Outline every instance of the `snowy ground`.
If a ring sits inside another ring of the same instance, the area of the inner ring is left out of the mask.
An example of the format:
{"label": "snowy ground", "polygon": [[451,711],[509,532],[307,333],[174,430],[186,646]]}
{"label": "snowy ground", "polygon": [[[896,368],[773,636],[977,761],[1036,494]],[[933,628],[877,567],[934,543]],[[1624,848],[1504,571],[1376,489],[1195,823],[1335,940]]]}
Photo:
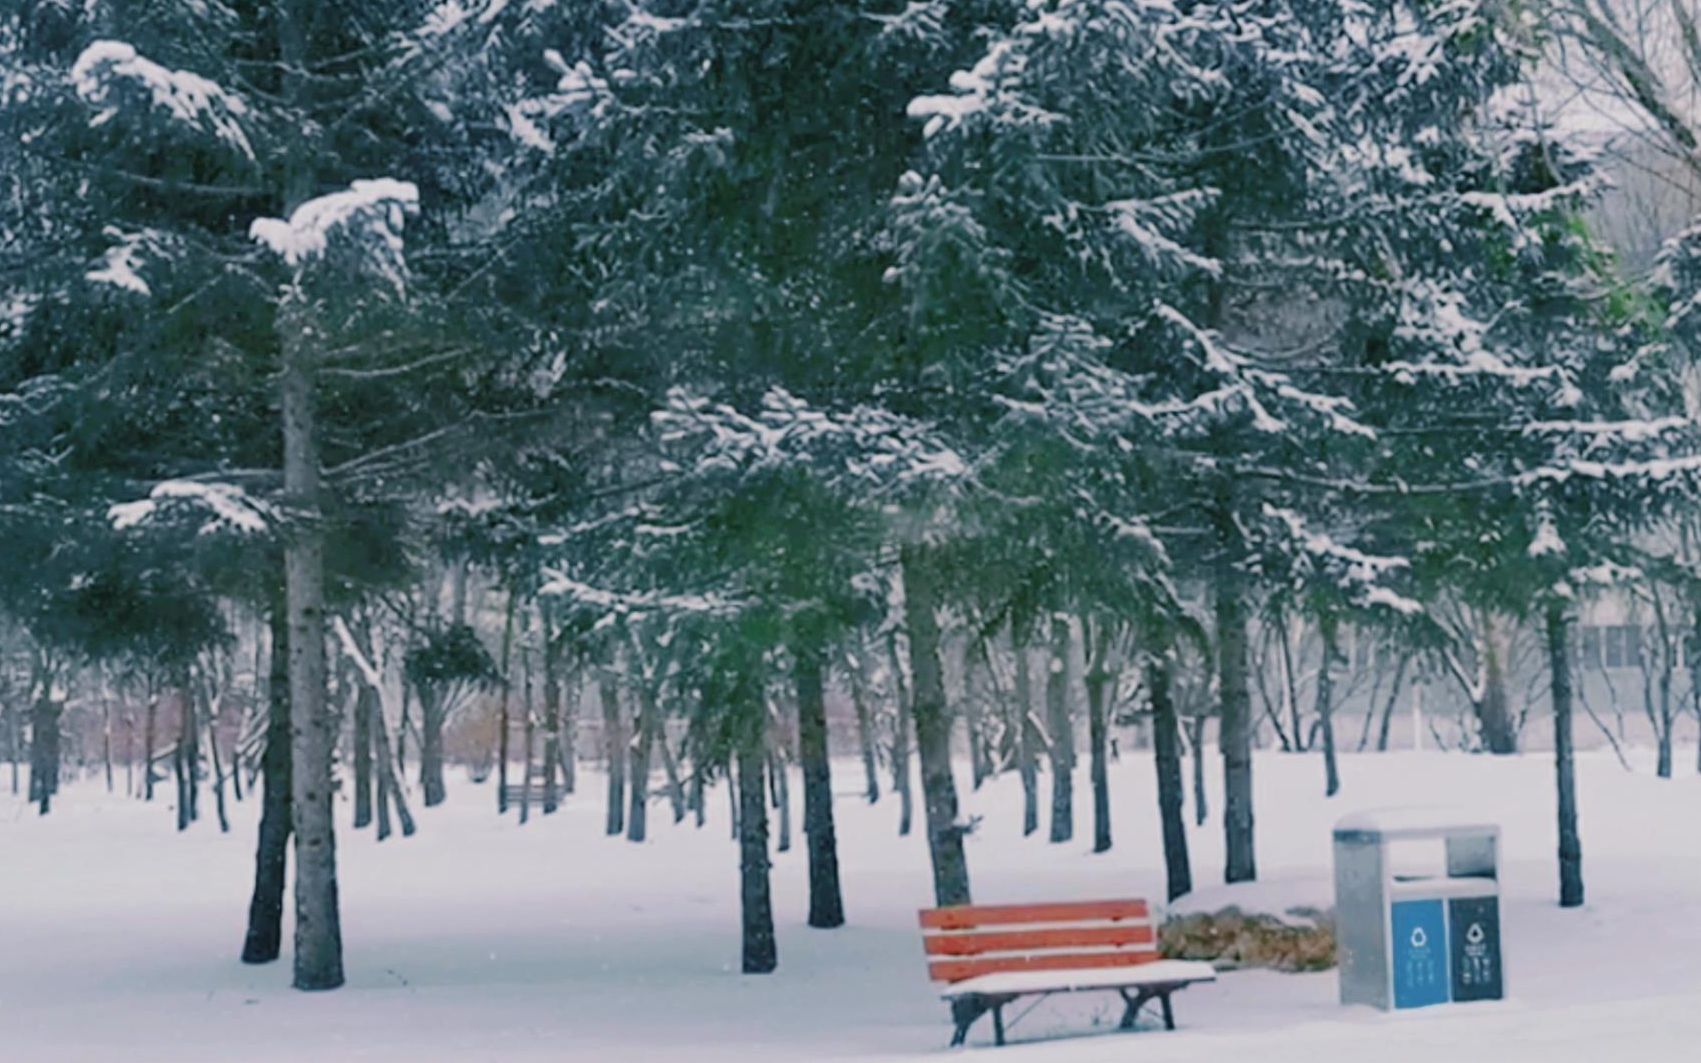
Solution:
{"label": "snowy ground", "polygon": [[[778,856],[775,874],[781,971],[765,978],[737,974],[736,848],[728,841],[723,792],[707,830],[671,826],[661,807],[651,842],[640,847],[601,837],[600,778],[588,775],[580,795],[556,816],[521,827],[495,815],[491,788],[461,784],[445,807],[424,814],[419,837],[377,845],[367,833],[344,832],[340,850],[349,986],[329,995],[291,992],[287,962],[256,970],[236,963],[248,890],[254,806],[243,806],[228,837],[207,821],[178,837],[166,807],[108,797],[96,782],[73,785],[47,820],[0,796],[0,1061],[498,1060],[916,1060],[942,1055],[949,1025],[925,978],[913,913],[930,895],[923,839],[895,837],[896,802],[869,807],[847,792],[837,804],[850,926],[826,933],[804,927],[806,880],[802,850]],[[1508,1001],[1391,1015],[1337,1006],[1334,974],[1237,973],[1177,997],[1179,1033],[1110,1034],[1120,1007],[1103,994],[1044,1002],[1012,1028],[1019,1044],[988,1058],[1095,1063],[1102,1060],[1415,1061],[1680,1061],[1701,1039],[1701,777],[1663,782],[1591,755],[1579,767],[1589,907],[1564,913],[1554,906],[1552,764],[1542,755],[1504,761],[1435,753],[1344,757],[1345,793],[1324,802],[1318,759],[1266,754],[1257,763],[1261,894],[1327,903],[1330,823],[1352,809],[1446,800],[1493,816],[1504,825]],[[1112,773],[1117,844],[1110,854],[1091,856],[1086,840],[1060,847],[1019,836],[1019,789],[1012,777],[967,800],[985,822],[969,846],[977,901],[1162,895],[1150,760],[1140,755]],[[1215,818],[1192,837],[1198,880],[1220,879],[1220,826]],[[851,788],[855,765],[837,766],[841,790]],[[1090,810],[1084,778],[1076,808]]]}

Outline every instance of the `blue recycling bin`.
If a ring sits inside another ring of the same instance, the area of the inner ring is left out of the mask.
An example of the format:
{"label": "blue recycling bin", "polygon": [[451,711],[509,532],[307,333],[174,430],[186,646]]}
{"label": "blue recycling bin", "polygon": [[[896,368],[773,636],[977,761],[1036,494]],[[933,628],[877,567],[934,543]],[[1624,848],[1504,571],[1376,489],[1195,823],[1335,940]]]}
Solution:
{"label": "blue recycling bin", "polygon": [[[1397,1009],[1503,998],[1505,983],[1498,900],[1499,827],[1439,810],[1401,809],[1352,814],[1339,822],[1334,832],[1337,955],[1342,1003]],[[1432,867],[1414,871],[1393,859],[1395,849],[1407,852],[1429,848],[1442,858]]]}

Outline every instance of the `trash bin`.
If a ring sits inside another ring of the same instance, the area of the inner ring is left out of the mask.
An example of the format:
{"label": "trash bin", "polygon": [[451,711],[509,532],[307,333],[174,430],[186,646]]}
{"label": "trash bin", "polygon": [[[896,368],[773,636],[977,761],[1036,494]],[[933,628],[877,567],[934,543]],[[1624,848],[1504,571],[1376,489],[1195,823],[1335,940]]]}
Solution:
{"label": "trash bin", "polygon": [[[1358,813],[1340,820],[1334,832],[1337,952],[1342,1003],[1401,1009],[1453,1002],[1500,999],[1505,994],[1498,900],[1499,827],[1450,812],[1430,809],[1401,809]],[[1412,854],[1433,857],[1422,867],[1411,866]]]}

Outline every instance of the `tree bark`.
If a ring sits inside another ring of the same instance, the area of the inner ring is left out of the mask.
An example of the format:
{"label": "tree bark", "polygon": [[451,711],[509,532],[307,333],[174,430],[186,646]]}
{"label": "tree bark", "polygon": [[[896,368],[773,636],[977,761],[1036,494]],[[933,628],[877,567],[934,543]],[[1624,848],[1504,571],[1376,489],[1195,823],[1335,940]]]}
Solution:
{"label": "tree bark", "polygon": [[1230,883],[1256,880],[1252,771],[1251,716],[1247,667],[1247,619],[1240,574],[1232,551],[1233,539],[1225,533],[1221,538],[1214,582],[1220,698],[1219,742],[1224,764],[1224,819],[1226,850],[1225,880]]}
{"label": "tree bark", "polygon": [[221,833],[229,833],[230,827],[227,809],[225,787],[225,779],[219,747],[219,733],[218,720],[212,711],[213,700],[210,696],[203,700],[207,710],[205,723],[207,735],[216,812]]}
{"label": "tree bark", "polygon": [[893,680],[894,715],[891,758],[893,777],[893,789],[900,798],[899,836],[906,836],[911,832],[913,819],[913,797],[910,766],[910,736],[913,705],[905,684],[895,633],[887,641]]}
{"label": "tree bark", "polygon": [[[1377,747],[1378,752],[1386,752],[1389,745],[1391,721],[1402,687],[1403,680],[1411,659],[1409,653],[1400,657],[1392,684],[1382,711],[1378,728]],[[1374,711],[1373,705],[1370,711]]]}
{"label": "tree bark", "polygon": [[1046,700],[1050,758],[1052,767],[1052,788],[1050,842],[1059,843],[1073,839],[1073,796],[1074,736],[1068,701],[1068,670],[1070,646],[1070,632],[1067,619],[1060,614],[1052,618],[1051,644],[1047,661]]}
{"label": "tree bark", "polygon": [[950,725],[940,664],[938,627],[935,612],[939,599],[936,574],[929,559],[915,546],[904,546],[901,557],[905,594],[904,612],[910,651],[910,668],[914,683],[913,706],[936,902],[939,906],[970,904],[970,883],[963,843],[964,827],[958,821],[958,802],[950,764]]}
{"label": "tree bark", "polygon": [[818,928],[833,928],[845,923],[837,850],[825,701],[824,657],[819,646],[811,643],[794,647],[794,682],[798,713],[799,752],[804,784],[804,826],[808,851],[810,895],[807,925]]}
{"label": "tree bark", "polygon": [[1499,633],[1493,619],[1485,615],[1482,621],[1481,641],[1484,671],[1483,695],[1477,707],[1481,737],[1485,748],[1492,754],[1507,755],[1517,752],[1516,726],[1510,705]]}
{"label": "tree bark", "polygon": [[51,810],[52,797],[57,793],[60,762],[60,706],[52,700],[51,693],[44,679],[42,694],[33,705],[31,725],[31,750],[30,799],[37,803],[39,815],[47,815]]}
{"label": "tree bark", "polygon": [[984,699],[984,690],[977,665],[976,638],[972,631],[963,637],[961,660],[963,682],[963,711],[967,741],[970,757],[972,788],[978,791],[990,773],[982,723],[982,707]]}
{"label": "tree bark", "polygon": [[1333,718],[1333,666],[1338,655],[1335,623],[1325,618],[1320,624],[1322,652],[1317,682],[1316,697],[1317,712],[1325,766],[1325,797],[1333,797],[1339,792],[1340,786]]}
{"label": "tree bark", "polygon": [[877,803],[880,795],[876,750],[871,719],[866,697],[862,664],[859,656],[847,670],[847,679],[857,723],[860,753],[864,771],[866,800],[871,804]]}
{"label": "tree bark", "polygon": [[359,682],[354,704],[353,721],[352,757],[354,780],[354,803],[353,824],[356,829],[368,826],[372,819],[373,778],[372,763],[372,716],[377,694],[366,683]]}
{"label": "tree bark", "polygon": [[155,780],[153,765],[153,754],[155,746],[158,705],[157,696],[150,690],[144,716],[144,745],[143,756],[144,778],[143,784],[144,800],[149,802],[153,801]]}
{"label": "tree bark", "polygon": [[371,721],[375,750],[375,764],[377,776],[377,837],[381,842],[390,835],[390,806],[392,802],[404,837],[412,836],[416,830],[416,824],[408,808],[393,755],[381,698],[373,710]]}
{"label": "tree bark", "polygon": [[1561,907],[1577,907],[1584,903],[1581,844],[1578,826],[1577,801],[1572,732],[1572,691],[1569,655],[1569,620],[1564,602],[1556,599],[1547,603],[1545,621],[1550,663],[1557,793],[1558,833],[1558,853]]}
{"label": "tree bark", "polygon": [[262,765],[261,812],[255,862],[255,882],[250,904],[247,931],[241,956],[243,963],[256,964],[275,961],[281,952],[281,925],[285,887],[287,851],[292,829],[291,717],[287,666],[288,660],[289,629],[282,601],[275,602],[270,615],[271,652],[267,726]]}
{"label": "tree bark", "polygon": [[1190,861],[1184,814],[1184,800],[1179,721],[1171,692],[1169,667],[1167,661],[1154,657],[1148,662],[1146,673],[1153,718],[1153,742],[1166,873],[1167,900],[1172,901],[1192,890]]}
{"label": "tree bark", "polygon": [[289,646],[288,664],[293,751],[292,807],[295,854],[295,931],[294,986],[305,991],[340,987],[344,980],[332,807],[332,768],[337,729],[326,699],[323,531],[312,356],[315,340],[309,314],[280,310],[283,329],[282,402],[284,449],[284,494],[297,520],[285,542]]}
{"label": "tree bark", "polygon": [[[420,780],[424,806],[433,808],[446,800],[446,789],[443,759],[443,692],[428,684],[417,688],[420,711],[420,725],[418,751]],[[502,765],[504,773],[506,766],[504,756]],[[507,731],[505,726],[503,732],[504,739]]]}
{"label": "tree bark", "polygon": [[791,850],[791,815],[789,799],[789,766],[783,751],[777,748],[770,752],[769,762],[771,799],[778,815],[778,836],[776,851],[782,853]]}
{"label": "tree bark", "polygon": [[1108,786],[1108,708],[1106,702],[1106,690],[1111,677],[1107,669],[1109,649],[1109,632],[1101,624],[1097,631],[1091,631],[1083,620],[1084,643],[1087,653],[1085,682],[1089,720],[1090,772],[1094,806],[1094,852],[1106,852],[1112,847],[1111,810]]}
{"label": "tree bark", "polygon": [[1193,747],[1193,783],[1195,824],[1202,827],[1208,816],[1208,804],[1205,777],[1204,754],[1207,719],[1202,716],[1195,716],[1191,723],[1191,743]]}
{"label": "tree bark", "polygon": [[766,754],[766,710],[757,691],[749,691],[736,708],[742,715],[737,756],[738,814],[736,818],[740,853],[742,945],[741,970],[747,974],[772,972],[777,966],[777,950],[772,911],[767,815],[764,788]]}
{"label": "tree bark", "polygon": [[629,746],[630,776],[630,806],[626,826],[627,840],[640,843],[645,840],[647,825],[647,809],[653,749],[657,730],[660,724],[660,710],[654,685],[643,675],[640,665],[637,687],[639,705],[635,739]]}
{"label": "tree bark", "polygon": [[613,675],[605,670],[599,678],[599,690],[603,716],[605,754],[607,765],[607,814],[604,832],[610,836],[618,836],[624,833],[625,769],[625,738],[617,686]]}
{"label": "tree bark", "polygon": [[544,777],[543,800],[543,814],[555,813],[559,805],[558,772],[561,766],[561,716],[560,651],[557,645],[548,606],[539,609],[539,623],[543,646],[543,718],[545,733],[543,760]]}
{"label": "tree bark", "polygon": [[1018,714],[1018,770],[1023,793],[1023,836],[1029,836],[1037,831],[1039,822],[1037,765],[1039,749],[1043,744],[1035,724],[1030,671],[1027,646],[1013,637],[1015,661],[1016,710]]}

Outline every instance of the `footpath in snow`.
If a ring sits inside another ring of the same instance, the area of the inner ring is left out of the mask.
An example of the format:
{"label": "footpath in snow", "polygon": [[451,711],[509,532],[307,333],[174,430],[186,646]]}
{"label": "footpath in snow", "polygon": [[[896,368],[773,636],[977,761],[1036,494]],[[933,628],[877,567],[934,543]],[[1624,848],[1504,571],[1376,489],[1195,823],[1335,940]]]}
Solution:
{"label": "footpath in snow", "polygon": [[[836,802],[849,926],[830,932],[805,928],[806,866],[801,844],[776,858],[774,877],[781,969],[769,977],[738,974],[737,852],[727,833],[725,793],[712,796],[708,827],[674,826],[658,805],[646,845],[603,837],[600,777],[581,775],[582,790],[557,815],[521,826],[495,814],[492,787],[459,784],[444,807],[424,812],[418,837],[375,844],[369,831],[342,830],[339,850],[349,986],[316,996],[290,990],[288,962],[252,969],[237,963],[251,874],[254,803],[237,806],[230,836],[208,819],[178,836],[168,807],[109,796],[97,781],[74,783],[45,820],[10,795],[0,797],[0,1059],[7,1063],[265,1061],[696,1061],[919,1060],[945,1057],[950,1025],[925,976],[914,911],[931,903],[924,839],[896,837],[896,801],[869,806],[847,791]],[[1352,810],[1440,802],[1467,807],[1502,824],[1507,1001],[1388,1015],[1335,1004],[1335,975],[1237,972],[1177,996],[1179,1032],[1114,1033],[1121,1004],[1110,994],[1048,1000],[1020,1016],[1009,1049],[970,1049],[999,1060],[1086,1063],[1115,1060],[1436,1061],[1673,1063],[1693,1058],[1701,1032],[1701,777],[1662,781],[1591,755],[1579,763],[1588,906],[1557,909],[1552,760],[1410,753],[1343,757],[1344,793],[1326,802],[1317,758],[1266,754],[1257,760],[1259,885],[1224,890],[1220,825],[1214,817],[1190,836],[1200,893],[1187,907],[1328,905],[1331,823]],[[977,902],[1162,895],[1161,854],[1150,755],[1134,754],[1112,769],[1115,849],[1093,856],[1084,771],[1074,844],[1020,837],[1020,788],[1012,776],[964,797],[967,813],[984,817],[968,851]],[[859,774],[848,762],[836,771],[845,792]]]}

